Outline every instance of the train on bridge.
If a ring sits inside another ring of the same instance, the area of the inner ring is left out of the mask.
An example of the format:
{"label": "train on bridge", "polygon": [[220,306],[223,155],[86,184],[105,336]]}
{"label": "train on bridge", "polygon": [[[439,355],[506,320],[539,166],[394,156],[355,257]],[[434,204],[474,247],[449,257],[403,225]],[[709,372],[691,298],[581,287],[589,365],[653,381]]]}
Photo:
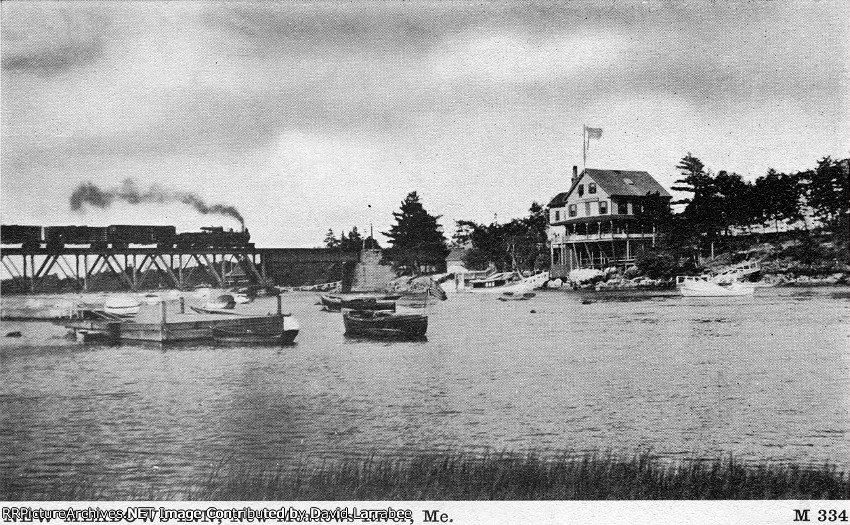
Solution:
{"label": "train on bridge", "polygon": [[112,225],[103,227],[87,226],[51,226],[1,225],[0,230],[0,245],[19,245],[24,250],[61,250],[68,246],[84,246],[94,250],[124,250],[133,245],[154,246],[163,251],[177,250],[232,249],[254,249],[254,244],[250,242],[250,234],[246,228],[240,231],[227,230],[219,226],[202,227],[201,231],[177,233],[175,226],[135,225]]}

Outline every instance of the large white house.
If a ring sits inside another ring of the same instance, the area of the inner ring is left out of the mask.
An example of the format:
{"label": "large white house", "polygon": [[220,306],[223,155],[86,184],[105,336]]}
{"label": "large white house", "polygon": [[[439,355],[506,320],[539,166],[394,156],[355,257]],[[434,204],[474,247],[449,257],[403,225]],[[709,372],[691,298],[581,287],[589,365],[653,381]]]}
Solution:
{"label": "large white house", "polygon": [[657,228],[651,214],[647,213],[651,198],[667,207],[672,196],[646,171],[595,169],[588,168],[579,173],[574,165],[571,189],[557,195],[550,202],[548,237],[550,247],[552,277],[566,277],[571,270],[581,268],[601,268],[611,266],[624,266],[633,263],[635,255],[646,247],[656,244]]}

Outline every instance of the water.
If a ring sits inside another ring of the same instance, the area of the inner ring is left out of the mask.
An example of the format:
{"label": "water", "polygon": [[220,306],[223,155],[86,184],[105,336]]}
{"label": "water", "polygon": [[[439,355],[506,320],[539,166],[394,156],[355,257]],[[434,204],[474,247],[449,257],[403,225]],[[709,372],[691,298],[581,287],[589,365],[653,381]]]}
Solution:
{"label": "water", "polygon": [[[494,295],[456,295],[430,309],[428,341],[380,343],[345,339],[340,314],[321,312],[313,294],[288,294],[283,301],[303,326],[295,346],[279,348],[199,345],[163,348],[143,345],[87,346],[65,338],[64,329],[45,323],[3,322],[3,333],[19,329],[25,337],[0,341],[0,496],[10,489],[89,480],[114,498],[156,490],[180,493],[221,465],[273,467],[371,455],[397,457],[422,451],[567,450],[653,451],[665,458],[715,457],[731,452],[744,461],[832,462],[845,469],[850,467],[850,300],[832,289],[761,289],[752,298],[716,299],[669,297],[607,299],[584,305],[575,293],[543,292],[530,301],[500,303]],[[258,312],[274,310],[274,301],[268,298],[248,306]]]}

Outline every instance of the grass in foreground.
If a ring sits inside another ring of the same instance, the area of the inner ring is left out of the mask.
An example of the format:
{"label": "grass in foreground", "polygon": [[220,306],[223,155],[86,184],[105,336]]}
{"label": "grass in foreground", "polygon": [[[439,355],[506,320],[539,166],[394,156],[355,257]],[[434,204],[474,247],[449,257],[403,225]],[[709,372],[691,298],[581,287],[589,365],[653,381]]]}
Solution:
{"label": "grass in foreground", "polygon": [[733,459],[666,464],[644,452],[628,458],[609,454],[593,454],[578,458],[565,455],[555,459],[544,460],[533,454],[523,456],[503,453],[473,458],[461,454],[429,455],[406,459],[348,461],[332,465],[325,465],[313,472],[300,471],[296,473],[232,471],[211,476],[207,483],[191,495],[192,499],[217,500],[261,499],[266,500],[535,500],[666,499],[850,499],[850,477],[832,466],[812,467],[743,464]]}
{"label": "grass in foreground", "polygon": [[142,487],[130,494],[111,494],[108,482],[54,485],[44,489],[9,490],[8,486],[0,488],[0,500],[90,500],[113,499],[159,500],[178,499],[201,500],[480,500],[721,499],[850,499],[850,475],[828,464],[821,467],[778,464],[755,465],[736,461],[733,457],[711,461],[663,462],[644,452],[630,457],[596,453],[577,458],[566,454],[546,460],[534,454],[524,455],[505,453],[471,456],[461,453],[439,455],[423,455],[407,459],[380,459],[350,460],[328,463],[315,467],[305,465],[297,470],[258,470],[235,467],[218,469],[186,491],[168,492]]}

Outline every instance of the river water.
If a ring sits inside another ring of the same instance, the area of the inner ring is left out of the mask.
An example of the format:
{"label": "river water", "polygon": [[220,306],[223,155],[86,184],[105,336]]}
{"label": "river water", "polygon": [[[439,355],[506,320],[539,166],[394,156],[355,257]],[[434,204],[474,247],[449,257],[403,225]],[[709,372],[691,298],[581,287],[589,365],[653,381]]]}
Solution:
{"label": "river water", "polygon": [[[845,288],[759,289],[753,298],[702,299],[673,296],[593,296],[589,305],[576,292],[541,292],[531,301],[499,302],[494,295],[460,294],[431,306],[427,342],[371,342],[344,338],[341,314],[321,312],[312,293],[285,294],[284,307],[295,315],[302,327],[295,346],[278,348],[199,345],[161,348],[147,345],[102,346],[78,343],[66,337],[64,328],[46,323],[3,322],[3,333],[19,329],[24,337],[0,341],[0,497],[20,489],[87,480],[115,499],[156,489],[178,494],[222,464],[268,468],[364,456],[397,457],[424,451],[569,451],[608,450],[630,454],[645,449],[672,460],[733,454],[742,461],[833,463],[844,469],[850,468],[850,307]],[[274,310],[274,299],[264,298],[246,307],[257,312]],[[7,304],[23,298],[4,297]]]}

